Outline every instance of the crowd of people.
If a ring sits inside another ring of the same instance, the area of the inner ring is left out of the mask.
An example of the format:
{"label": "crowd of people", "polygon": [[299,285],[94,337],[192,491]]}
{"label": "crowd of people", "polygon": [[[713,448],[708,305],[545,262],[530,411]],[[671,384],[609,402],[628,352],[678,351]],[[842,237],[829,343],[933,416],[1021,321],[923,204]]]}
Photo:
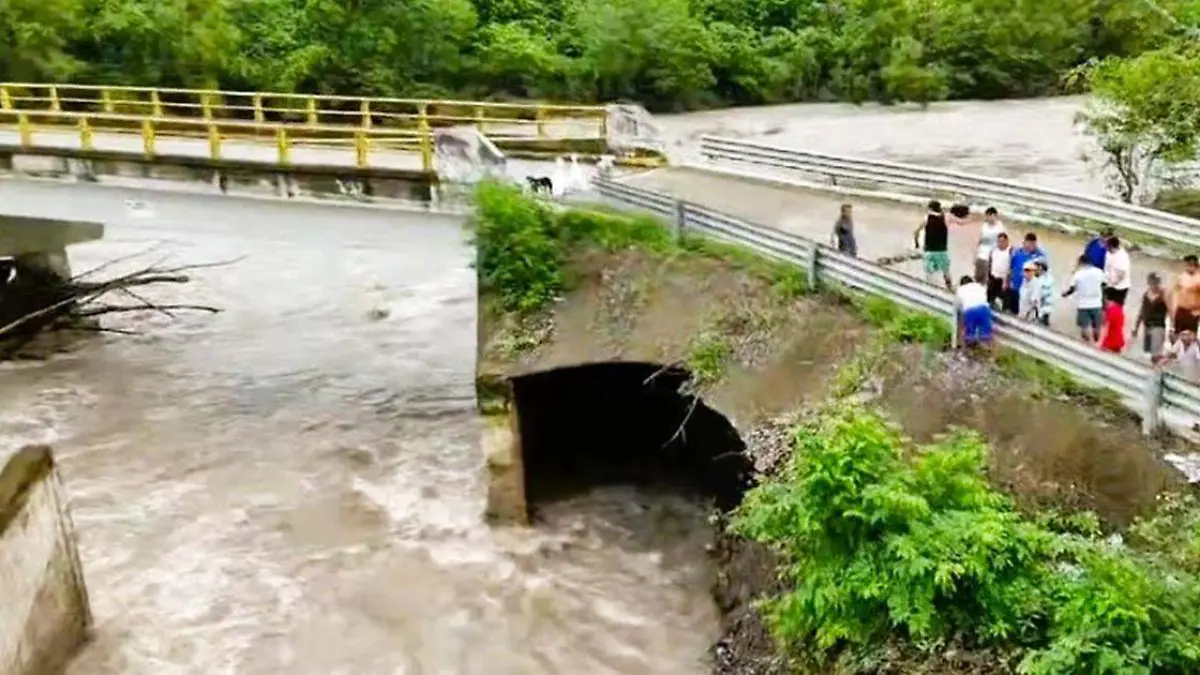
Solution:
{"label": "crowd of people", "polygon": [[[1125,353],[1133,348],[1131,342],[1140,338],[1140,350],[1154,365],[1171,366],[1189,379],[1200,381],[1200,341],[1196,340],[1200,318],[1200,260],[1194,254],[1184,257],[1185,268],[1168,286],[1160,274],[1150,271],[1131,326],[1126,314],[1134,271],[1128,250],[1111,229],[1090,237],[1062,288],[1055,280],[1049,255],[1039,244],[1036,233],[1027,232],[1016,245],[995,208],[988,207],[979,219],[964,204],[945,209],[937,200],[929,202],[925,219],[913,232],[914,247],[920,250],[926,278],[931,283],[941,283],[956,294],[961,342],[965,345],[987,345],[991,343],[993,312],[1003,312],[1048,328],[1061,303],[1074,302],[1075,325],[1082,341],[1110,353]],[[975,222],[980,226],[971,275],[962,276],[956,286],[952,281],[949,241],[951,229]],[[857,255],[851,207],[844,204],[833,231],[835,247],[846,254]]]}

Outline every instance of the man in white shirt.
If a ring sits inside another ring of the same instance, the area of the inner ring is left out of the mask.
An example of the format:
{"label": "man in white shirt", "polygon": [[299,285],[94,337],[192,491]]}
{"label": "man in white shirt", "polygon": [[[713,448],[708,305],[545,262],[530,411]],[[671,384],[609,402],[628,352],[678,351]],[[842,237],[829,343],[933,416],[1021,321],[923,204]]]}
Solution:
{"label": "man in white shirt", "polygon": [[1093,344],[1099,341],[1103,315],[1104,289],[1105,274],[1091,263],[1087,256],[1080,256],[1077,268],[1072,277],[1070,286],[1062,295],[1066,297],[1076,294],[1077,310],[1077,325],[1080,331],[1081,338],[1085,343]]}
{"label": "man in white shirt", "polygon": [[1163,356],[1163,363],[1175,364],[1183,377],[1195,383],[1200,377],[1200,344],[1196,340],[1196,334],[1189,330],[1179,332],[1176,341],[1165,348]]}
{"label": "man in white shirt", "polygon": [[989,252],[989,274],[987,284],[987,292],[989,304],[995,306],[999,300],[1001,309],[1015,313],[1016,309],[1009,296],[1008,279],[1010,273],[1012,249],[1006,232],[999,232],[996,238],[996,246]]}
{"label": "man in white shirt", "polygon": [[991,308],[988,302],[986,286],[964,275],[961,279],[956,294],[956,303],[959,319],[958,323],[963,346],[989,345],[992,338]]}
{"label": "man in white shirt", "polygon": [[1124,307],[1131,283],[1131,262],[1129,254],[1122,246],[1118,237],[1112,236],[1107,239],[1106,244],[1107,252],[1104,265],[1105,297]]}
{"label": "man in white shirt", "polygon": [[1006,232],[1004,224],[998,218],[998,211],[993,207],[988,207],[985,212],[984,219],[982,223],[978,241],[975,259],[975,279],[982,283],[987,283],[989,278],[989,264],[991,253],[997,246],[999,235]]}

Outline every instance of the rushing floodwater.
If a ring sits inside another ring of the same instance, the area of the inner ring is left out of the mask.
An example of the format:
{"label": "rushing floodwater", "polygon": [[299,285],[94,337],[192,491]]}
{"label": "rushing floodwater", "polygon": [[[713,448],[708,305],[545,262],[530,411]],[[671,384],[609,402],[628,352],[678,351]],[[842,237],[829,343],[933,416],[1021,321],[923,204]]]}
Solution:
{"label": "rushing floodwater", "polygon": [[[108,221],[106,240],[72,249],[76,271],[153,248],[126,268],[167,256],[179,264],[241,259],[233,265],[197,271],[193,284],[156,293],[155,298],[223,306],[221,315],[125,316],[106,325],[143,331],[140,337],[111,336],[49,363],[0,366],[0,451],[31,441],[51,442],[58,451],[74,513],[97,622],[97,638],[71,667],[76,675],[204,673],[388,675],[697,674],[717,628],[703,548],[708,534],[696,507],[675,500],[610,489],[555,507],[538,530],[491,530],[482,523],[483,487],[472,396],[476,302],[474,272],[455,218],[222,200],[217,211],[200,197],[147,197],[147,208],[128,208],[111,190],[0,185],[3,210]],[[926,113],[841,106],[791,106],[662,118],[676,153],[689,157],[688,140],[707,132],[776,139],[784,145],[932,163],[1095,190],[1069,126],[1076,101],[944,105]]]}
{"label": "rushing floodwater", "polygon": [[[59,450],[97,620],[97,637],[71,668],[79,675],[197,673],[428,674],[697,673],[716,622],[708,593],[703,513],[684,503],[609,490],[555,508],[540,531],[491,531],[479,521],[484,499],[473,394],[476,307],[474,270],[455,218],[221,200],[223,208],[206,212],[203,197],[149,198],[148,208],[125,212],[124,201],[94,187],[67,188],[22,185],[22,206],[88,214],[111,223],[106,240],[77,248],[76,269],[154,248],[130,267],[170,254],[172,264],[242,259],[227,267],[197,271],[194,283],[163,298],[225,307],[221,315],[146,316],[108,325],[144,330],[145,338],[113,337],[45,365],[6,366],[0,373],[0,437],[8,444],[48,440]],[[13,187],[0,182],[0,198],[9,199]]]}

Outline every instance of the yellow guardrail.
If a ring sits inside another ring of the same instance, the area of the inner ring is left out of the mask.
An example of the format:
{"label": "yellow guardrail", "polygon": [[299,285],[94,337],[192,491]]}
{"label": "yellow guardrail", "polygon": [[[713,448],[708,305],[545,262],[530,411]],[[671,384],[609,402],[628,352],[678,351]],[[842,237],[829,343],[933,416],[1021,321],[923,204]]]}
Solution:
{"label": "yellow guardrail", "polygon": [[219,120],[196,120],[111,114],[56,113],[52,122],[44,119],[48,114],[0,110],[0,126],[16,127],[21,148],[65,147],[59,143],[39,143],[38,134],[49,133],[61,137],[66,134],[74,134],[81,152],[98,152],[96,135],[100,133],[126,133],[140,135],[140,150],[135,152],[148,159],[160,156],[159,141],[163,139],[204,139],[207,143],[206,157],[216,163],[224,159],[223,148],[227,142],[273,145],[276,153],[274,163],[284,167],[292,165],[293,151],[298,148],[353,147],[355,154],[354,167],[369,168],[372,151],[394,152],[405,151],[420,153],[422,172],[433,173],[433,139],[431,130],[377,129],[370,131],[350,127],[326,125],[307,126],[297,130],[293,125]]}
{"label": "yellow guardrail", "polygon": [[36,147],[35,133],[72,127],[79,133],[79,148],[92,151],[96,132],[140,134],[144,156],[154,158],[159,140],[166,137],[207,138],[210,160],[221,160],[221,146],[227,141],[270,143],[276,147],[280,165],[290,165],[292,150],[296,145],[353,147],[358,168],[368,168],[372,151],[419,151],[424,172],[433,172],[432,129],[444,126],[473,125],[497,141],[551,141],[559,138],[604,140],[607,133],[607,119],[604,107],[314,95],[257,92],[21,83],[0,83],[0,124],[18,129],[21,147]]}

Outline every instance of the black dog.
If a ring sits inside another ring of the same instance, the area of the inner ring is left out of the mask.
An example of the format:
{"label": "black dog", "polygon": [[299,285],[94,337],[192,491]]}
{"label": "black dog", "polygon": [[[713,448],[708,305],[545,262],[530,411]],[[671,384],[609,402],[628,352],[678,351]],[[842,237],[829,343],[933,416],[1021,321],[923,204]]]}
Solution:
{"label": "black dog", "polygon": [[539,177],[531,176],[527,176],[526,180],[532,192],[537,193],[553,194],[553,182],[551,178],[543,176]]}

